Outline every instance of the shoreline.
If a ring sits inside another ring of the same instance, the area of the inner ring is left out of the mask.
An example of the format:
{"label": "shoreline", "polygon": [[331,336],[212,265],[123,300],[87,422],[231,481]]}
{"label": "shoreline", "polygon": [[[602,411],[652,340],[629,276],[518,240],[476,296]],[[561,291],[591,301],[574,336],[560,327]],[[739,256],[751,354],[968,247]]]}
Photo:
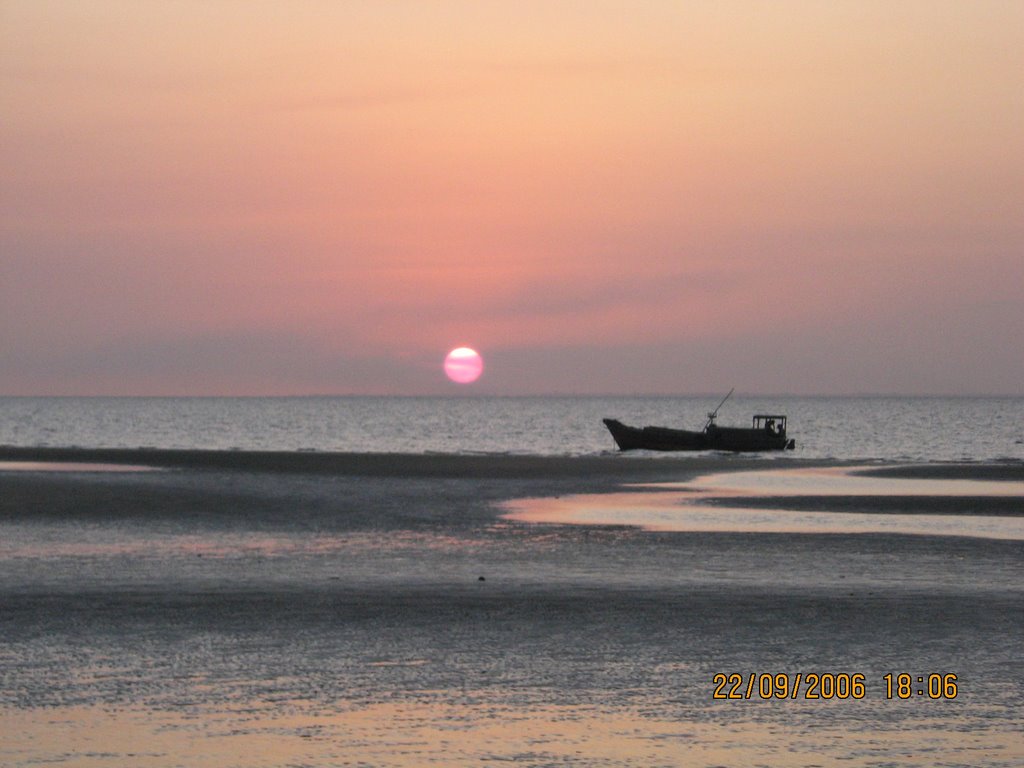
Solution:
{"label": "shoreline", "polygon": [[[364,476],[371,477],[532,479],[574,478],[583,479],[614,479],[620,482],[668,480],[714,472],[771,469],[777,461],[760,457],[724,455],[625,456],[617,452],[590,456],[515,454],[321,452],[305,451],[262,451],[136,448],[28,447],[0,446],[0,462],[65,463],[107,465],[143,466],[155,468]],[[777,464],[788,469],[833,466],[854,466],[854,462],[787,458]]]}
{"label": "shoreline", "polygon": [[933,463],[851,459],[812,459],[742,454],[675,453],[655,456],[615,453],[588,455],[554,455],[483,453],[401,453],[195,449],[64,447],[29,447],[0,445],[0,462],[62,463],[141,466],[172,469],[201,469],[403,477],[528,477],[605,476],[649,478],[683,473],[696,475],[734,471],[817,468],[852,468],[856,475],[913,479],[964,479],[1024,481],[1024,461],[938,461]]}
{"label": "shoreline", "polygon": [[597,481],[600,485],[689,480],[710,474],[757,471],[766,472],[824,468],[847,469],[853,477],[928,480],[966,480],[1024,482],[1024,461],[934,462],[882,462],[848,459],[811,459],[740,454],[713,454],[625,455],[619,452],[578,456],[572,455],[275,451],[198,449],[50,447],[0,446],[0,472],[24,469],[15,465],[43,465],[33,469],[46,472],[45,464],[64,465],[66,471],[114,471],[137,471],[141,469],[177,469],[388,478],[422,478]]}
{"label": "shoreline", "polygon": [[[866,466],[862,463],[722,455],[625,456],[618,454],[579,456],[336,453],[97,448],[0,448],[0,482],[6,498],[0,512],[5,517],[79,515],[74,509],[107,509],[118,515],[130,515],[141,499],[173,520],[183,494],[193,499],[192,508],[216,518],[231,517],[239,499],[278,518],[289,504],[287,487],[293,482],[317,485],[320,496],[338,493],[372,510],[385,499],[425,493],[435,482],[445,502],[431,511],[432,516],[457,501],[479,521],[496,516],[525,523],[600,526],[615,525],[678,532],[708,531],[805,533],[820,532],[901,532],[891,528],[905,518],[906,533],[926,534],[961,518],[975,518],[978,531],[988,526],[996,537],[1021,538],[1020,526],[998,521],[1024,517],[1024,463],[956,463]],[[126,507],[113,489],[118,486],[131,487],[135,501]],[[123,478],[141,475],[168,477],[140,484]],[[801,488],[801,482],[821,477],[829,483]],[[109,475],[102,483],[86,478]]]}

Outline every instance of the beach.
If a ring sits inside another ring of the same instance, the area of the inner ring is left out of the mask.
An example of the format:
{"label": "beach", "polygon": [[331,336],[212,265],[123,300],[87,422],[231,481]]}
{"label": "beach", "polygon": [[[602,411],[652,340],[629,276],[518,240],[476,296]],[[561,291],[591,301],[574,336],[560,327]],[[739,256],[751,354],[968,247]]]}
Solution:
{"label": "beach", "polygon": [[[0,730],[4,765],[143,766],[421,765],[740,766],[1019,765],[1024,758],[1024,677],[1018,660],[1024,627],[1024,545],[1019,539],[945,535],[660,530],[639,525],[517,519],[507,504],[649,491],[649,485],[778,469],[755,459],[724,457],[641,458],[2,448],[0,462],[37,462],[34,468],[0,471]],[[914,494],[901,503],[892,496],[812,496],[815,506],[874,514],[1021,517],[1021,496]],[[870,467],[889,479],[1024,482],[1021,463]],[[748,495],[768,512],[797,498],[773,491]],[[784,471],[846,469],[842,463],[792,460]],[[76,471],[56,472],[50,462],[75,462]]]}
{"label": "beach", "polygon": [[1022,76],[1024,1],[928,2],[165,2],[0,0],[0,768],[1024,768],[1024,358],[1012,341],[1024,335]]}

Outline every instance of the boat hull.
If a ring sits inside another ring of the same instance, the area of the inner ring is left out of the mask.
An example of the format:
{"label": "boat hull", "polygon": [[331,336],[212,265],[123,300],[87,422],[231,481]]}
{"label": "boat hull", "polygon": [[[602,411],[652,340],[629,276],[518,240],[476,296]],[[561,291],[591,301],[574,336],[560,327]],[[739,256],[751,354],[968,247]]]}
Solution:
{"label": "boat hull", "polygon": [[710,426],[707,430],[701,432],[653,426],[639,427],[628,426],[614,419],[605,418],[604,422],[620,450],[689,451],[715,450],[733,452],[747,452],[791,449],[795,447],[795,441],[786,437],[784,433],[780,435],[757,429]]}

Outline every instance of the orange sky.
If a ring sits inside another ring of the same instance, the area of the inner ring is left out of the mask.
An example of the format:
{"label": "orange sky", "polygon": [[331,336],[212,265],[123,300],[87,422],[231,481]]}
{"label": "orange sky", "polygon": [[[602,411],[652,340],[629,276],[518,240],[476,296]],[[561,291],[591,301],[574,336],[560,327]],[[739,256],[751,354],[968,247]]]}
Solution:
{"label": "orange sky", "polygon": [[[1024,393],[1024,151],[1024,4],[1013,2],[343,2],[0,1],[0,394],[681,393],[729,390],[804,393]],[[445,352],[466,343],[482,351],[488,368],[477,384],[455,390],[441,372]]]}

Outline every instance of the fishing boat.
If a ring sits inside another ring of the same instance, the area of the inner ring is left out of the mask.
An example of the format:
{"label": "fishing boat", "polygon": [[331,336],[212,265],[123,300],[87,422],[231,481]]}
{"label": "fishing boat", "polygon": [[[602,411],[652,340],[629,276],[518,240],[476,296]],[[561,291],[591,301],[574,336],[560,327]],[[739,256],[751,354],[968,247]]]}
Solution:
{"label": "fishing boat", "polygon": [[770,414],[758,414],[753,416],[751,427],[721,427],[716,422],[718,411],[732,394],[732,389],[715,410],[709,413],[707,422],[702,431],[695,431],[655,426],[635,427],[626,425],[615,419],[608,418],[602,419],[621,451],[640,449],[663,451],[693,451],[712,450],[732,452],[742,452],[780,450],[791,450],[795,448],[795,440],[787,437],[786,429],[787,419],[786,415]]}

